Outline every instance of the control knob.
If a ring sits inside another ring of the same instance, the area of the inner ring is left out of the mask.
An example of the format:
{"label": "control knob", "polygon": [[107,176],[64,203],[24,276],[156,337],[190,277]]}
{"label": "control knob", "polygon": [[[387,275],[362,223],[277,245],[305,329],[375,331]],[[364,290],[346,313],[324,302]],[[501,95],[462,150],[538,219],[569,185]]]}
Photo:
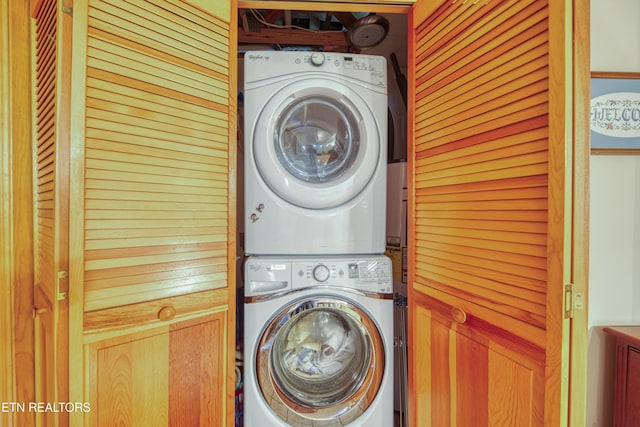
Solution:
{"label": "control knob", "polygon": [[310,58],[310,61],[312,65],[319,66],[323,64],[325,60],[325,56],[323,53],[317,52],[313,52]]}
{"label": "control knob", "polygon": [[320,264],[313,268],[312,275],[315,280],[319,282],[324,282],[328,280],[330,276],[330,270],[326,265]]}

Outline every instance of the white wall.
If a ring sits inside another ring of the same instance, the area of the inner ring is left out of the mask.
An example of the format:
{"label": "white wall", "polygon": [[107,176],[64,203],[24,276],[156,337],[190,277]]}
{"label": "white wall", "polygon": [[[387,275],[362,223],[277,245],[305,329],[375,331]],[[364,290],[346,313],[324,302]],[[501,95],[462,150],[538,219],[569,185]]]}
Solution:
{"label": "white wall", "polygon": [[636,0],[591,0],[591,71],[640,72],[640,24],[640,2]]}
{"label": "white wall", "polygon": [[[612,325],[640,324],[640,155],[626,156],[592,155],[590,167],[590,256],[589,301],[589,359],[587,426],[607,427],[612,425],[612,415],[614,348],[614,341],[601,331],[603,326]],[[640,72],[640,0],[591,0],[591,71]]]}
{"label": "white wall", "polygon": [[591,326],[602,325],[640,323],[640,300],[639,276],[637,271],[640,253],[640,222],[637,218],[640,208],[640,156],[595,156],[591,156],[591,242],[590,301],[589,322]]}

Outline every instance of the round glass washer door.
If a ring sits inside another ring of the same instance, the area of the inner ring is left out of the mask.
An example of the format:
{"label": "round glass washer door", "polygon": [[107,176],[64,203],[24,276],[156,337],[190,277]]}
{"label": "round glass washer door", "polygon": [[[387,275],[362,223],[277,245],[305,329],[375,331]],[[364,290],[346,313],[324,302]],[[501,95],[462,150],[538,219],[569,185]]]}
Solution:
{"label": "round glass washer door", "polygon": [[294,425],[341,426],[358,418],[369,407],[379,390],[384,371],[385,359],[383,342],[379,330],[368,314],[356,305],[338,297],[312,297],[297,302],[287,307],[268,324],[261,337],[256,356],[256,373],[262,394],[276,415]]}
{"label": "round glass washer door", "polygon": [[377,168],[380,154],[380,136],[370,108],[360,95],[340,82],[323,79],[305,79],[289,84],[272,96],[258,116],[252,137],[253,153],[257,169],[267,186],[280,197],[293,205],[313,209],[327,209],[340,206],[359,194],[371,180]]}

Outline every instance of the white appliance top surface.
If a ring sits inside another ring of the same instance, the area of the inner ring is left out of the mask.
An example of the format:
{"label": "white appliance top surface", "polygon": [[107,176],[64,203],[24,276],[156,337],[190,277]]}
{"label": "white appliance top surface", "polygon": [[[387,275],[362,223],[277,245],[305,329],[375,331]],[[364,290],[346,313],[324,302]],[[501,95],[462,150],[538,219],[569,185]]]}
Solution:
{"label": "white appliance top surface", "polygon": [[299,73],[310,74],[342,76],[358,80],[382,88],[387,88],[387,73],[386,58],[382,56],[328,52],[280,51],[250,51],[245,53],[244,80],[246,84],[276,77],[289,77]]}

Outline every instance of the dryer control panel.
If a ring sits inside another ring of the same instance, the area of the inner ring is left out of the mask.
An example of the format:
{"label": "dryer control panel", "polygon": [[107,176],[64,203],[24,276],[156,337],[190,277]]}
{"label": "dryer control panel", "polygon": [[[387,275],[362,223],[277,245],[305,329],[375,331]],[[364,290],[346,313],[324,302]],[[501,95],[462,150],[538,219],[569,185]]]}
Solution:
{"label": "dryer control panel", "polygon": [[351,54],[331,52],[274,51],[250,51],[245,53],[245,84],[262,80],[283,77],[290,78],[292,74],[303,73],[308,76],[315,72],[352,78],[380,88],[387,88],[387,67],[386,58],[382,56],[361,54]]}
{"label": "dryer control panel", "polygon": [[248,259],[245,265],[245,296],[261,295],[317,286],[328,286],[391,294],[393,290],[391,260],[385,256],[369,256],[363,257],[336,258],[338,257],[316,258],[299,257],[294,260],[272,257],[253,257]]}

